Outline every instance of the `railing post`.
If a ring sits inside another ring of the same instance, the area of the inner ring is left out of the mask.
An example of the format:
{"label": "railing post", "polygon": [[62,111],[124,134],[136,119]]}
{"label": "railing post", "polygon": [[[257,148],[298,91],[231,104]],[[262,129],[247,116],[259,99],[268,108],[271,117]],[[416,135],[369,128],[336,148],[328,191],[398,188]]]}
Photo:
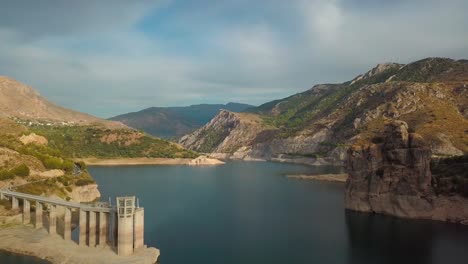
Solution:
{"label": "railing post", "polygon": [[109,214],[105,212],[99,212],[99,245],[101,246],[105,246],[107,243],[108,239],[109,219]]}
{"label": "railing post", "polygon": [[18,209],[19,204],[18,200],[19,199],[13,196],[11,196],[12,202],[12,210],[14,210]]}
{"label": "railing post", "polygon": [[23,200],[23,224],[29,224],[30,222],[30,202],[28,200],[24,199]]}
{"label": "railing post", "polygon": [[82,246],[86,246],[87,242],[86,243],[87,224],[87,215],[86,211],[85,211],[80,208],[79,211],[79,245]]}
{"label": "railing post", "polygon": [[49,234],[56,234],[56,205],[50,204],[48,204],[49,208]]}
{"label": "railing post", "polygon": [[42,203],[41,203],[38,201],[36,201],[35,218],[35,228],[38,229],[42,227],[42,223],[43,211]]}
{"label": "railing post", "polygon": [[64,224],[64,239],[67,240],[71,240],[71,208],[65,207]]}
{"label": "railing post", "polygon": [[96,212],[92,211],[90,211],[89,214],[89,246],[91,247],[95,247],[96,245]]}

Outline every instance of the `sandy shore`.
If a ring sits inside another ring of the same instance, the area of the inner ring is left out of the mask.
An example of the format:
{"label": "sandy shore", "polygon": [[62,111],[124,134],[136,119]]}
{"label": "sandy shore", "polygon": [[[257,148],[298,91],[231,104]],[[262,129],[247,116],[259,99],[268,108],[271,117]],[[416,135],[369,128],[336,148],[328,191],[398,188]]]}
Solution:
{"label": "sandy shore", "polygon": [[66,241],[58,235],[49,235],[45,229],[35,229],[31,226],[26,226],[19,225],[6,228],[0,228],[0,249],[19,254],[34,256],[48,261],[52,263],[74,263],[78,264],[111,263],[122,264],[126,263],[139,264],[154,264],[159,256],[159,250],[155,248],[145,248],[135,252],[132,256],[124,257],[119,256],[109,247],[100,248],[98,247],[94,248],[79,246],[74,241]]}
{"label": "sandy shore", "polygon": [[77,159],[80,161],[84,161],[87,165],[96,166],[116,166],[139,165],[219,165],[225,163],[217,159],[207,158],[202,156],[195,159],[188,159],[178,158],[174,159],[166,158],[123,158],[109,159],[89,158]]}
{"label": "sandy shore", "polygon": [[185,165],[192,160],[190,159],[185,159],[179,158],[181,159],[158,158],[122,158],[110,159],[88,158],[83,158],[78,160],[83,161],[88,165],[97,166],[108,166],[131,165]]}
{"label": "sandy shore", "polygon": [[345,173],[343,174],[332,174],[312,175],[288,175],[286,176],[287,178],[305,180],[312,180],[323,181],[336,182],[345,183],[348,177],[349,176]]}

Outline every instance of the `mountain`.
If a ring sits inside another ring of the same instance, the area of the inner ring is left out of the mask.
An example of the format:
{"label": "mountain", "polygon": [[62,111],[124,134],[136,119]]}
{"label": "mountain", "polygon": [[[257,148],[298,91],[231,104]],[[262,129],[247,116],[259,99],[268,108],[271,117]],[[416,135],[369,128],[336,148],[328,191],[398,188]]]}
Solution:
{"label": "mountain", "polygon": [[235,113],[223,110],[206,125],[192,133],[182,137],[179,143],[192,150],[211,153],[221,158],[260,159],[303,162],[317,164],[336,162],[340,163],[346,159],[346,149],[356,141],[379,140],[377,132],[383,129],[384,121],[397,118],[408,123],[409,129],[420,134],[429,145],[435,155],[459,155],[468,152],[468,62],[464,60],[456,60],[441,58],[428,58],[405,65],[393,63],[380,64],[366,73],[358,76],[352,80],[338,84],[320,84],[304,92],[282,99],[266,103],[258,107],[249,109],[244,113]]}
{"label": "mountain", "polygon": [[[195,153],[187,150],[180,146],[135,130],[119,122],[106,120],[58,106],[48,101],[32,88],[7,77],[0,77],[0,117],[9,120],[14,120],[17,124],[25,126],[30,131],[48,139],[49,146],[57,150],[67,158],[80,158],[95,157],[102,158],[135,157],[175,158],[194,157],[199,156]],[[8,126],[0,125],[0,129],[7,129]]]}
{"label": "mountain", "polygon": [[95,182],[91,176],[87,171],[85,163],[74,163],[70,158],[66,157],[57,149],[50,146],[50,139],[34,134],[26,127],[6,118],[0,118],[0,188],[9,187],[20,192],[32,194],[57,197],[78,202],[90,202],[100,197],[100,193]]}
{"label": "mountain", "polygon": [[0,114],[5,117],[16,118],[27,120],[41,121],[53,123],[59,123],[64,122],[82,125],[100,124],[110,127],[124,127],[123,125],[117,122],[112,122],[105,120],[83,113],[75,111],[53,104],[43,97],[34,89],[8,77],[0,76]]}
{"label": "mountain", "polygon": [[253,107],[252,105],[236,103],[229,103],[227,104],[202,104],[183,107],[152,107],[136,112],[129,113],[110,118],[112,120],[121,122],[129,126],[146,132],[152,135],[164,138],[170,138],[179,137],[193,131],[202,126],[212,119],[221,109],[224,109],[235,112],[240,112]]}

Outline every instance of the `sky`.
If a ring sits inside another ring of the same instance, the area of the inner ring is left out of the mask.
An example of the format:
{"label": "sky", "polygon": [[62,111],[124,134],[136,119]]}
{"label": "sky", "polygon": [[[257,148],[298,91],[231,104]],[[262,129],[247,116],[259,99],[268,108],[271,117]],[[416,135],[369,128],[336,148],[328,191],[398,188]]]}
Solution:
{"label": "sky", "polygon": [[204,103],[242,102],[257,105],[309,89],[315,84],[347,81],[383,62],[407,63],[427,57],[449,57],[455,59],[468,59],[468,0],[393,0],[171,0],[152,1],[124,0],[100,1],[18,0],[12,1],[0,0],[0,75],[9,76],[34,88],[51,101],[63,106],[102,117],[108,117],[153,106],[177,106]]}

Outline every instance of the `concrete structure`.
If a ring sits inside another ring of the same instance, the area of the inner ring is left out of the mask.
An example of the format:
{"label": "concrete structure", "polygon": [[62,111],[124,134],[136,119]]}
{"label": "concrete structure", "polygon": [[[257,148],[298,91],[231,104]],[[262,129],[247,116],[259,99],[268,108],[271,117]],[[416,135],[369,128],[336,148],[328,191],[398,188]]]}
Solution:
{"label": "concrete structure", "polygon": [[133,231],[135,204],[135,197],[117,197],[117,214],[118,242],[117,247],[119,255],[126,256],[133,254],[133,241],[134,237],[133,235]]}
{"label": "concrete structure", "polygon": [[65,240],[71,240],[71,233],[72,229],[71,224],[72,218],[71,220],[72,214],[72,210],[69,208],[65,207],[64,220],[64,232],[63,236]]}
{"label": "concrete structure", "polygon": [[56,234],[56,223],[57,221],[56,216],[57,218],[56,211],[56,206],[52,204],[47,205],[49,206],[48,211],[49,209],[49,234]]}
{"label": "concrete structure", "polygon": [[134,248],[136,249],[143,248],[144,246],[144,210],[143,208],[139,208],[135,210],[134,219]]}
{"label": "concrete structure", "polygon": [[35,216],[35,228],[40,229],[38,228],[42,228],[43,224],[42,217],[43,219],[43,210],[42,203],[38,201],[36,201]]}
{"label": "concrete structure", "polygon": [[86,246],[87,244],[87,212],[83,210],[80,209],[79,212],[79,245],[82,246]]}
{"label": "concrete structure", "polygon": [[[118,197],[116,207],[98,203],[91,205],[77,203],[56,199],[15,192],[8,189],[0,189],[0,199],[10,199],[12,203],[12,209],[19,209],[19,198],[23,201],[22,211],[24,224],[29,224],[31,221],[31,202],[35,203],[35,220],[34,224],[35,228],[42,228],[44,207],[48,210],[48,219],[46,228],[52,236],[57,234],[57,217],[63,217],[63,238],[66,240],[71,240],[72,223],[72,214],[75,210],[79,215],[79,237],[78,244],[81,246],[90,246],[90,247],[110,245],[114,247],[118,255],[125,256],[131,255],[136,250],[144,247],[144,209],[135,206],[135,197]],[[58,216],[57,214],[57,206],[64,208],[64,216]]]}
{"label": "concrete structure", "polygon": [[91,247],[95,247],[97,245],[96,236],[96,226],[97,228],[96,221],[96,212],[91,211],[89,212],[88,231],[88,237],[89,243],[87,244]]}
{"label": "concrete structure", "polygon": [[103,246],[107,245],[108,237],[109,231],[108,233],[109,225],[109,214],[104,212],[99,212],[99,234],[98,245],[103,247]]}
{"label": "concrete structure", "polygon": [[28,200],[24,199],[23,202],[23,224],[29,224],[30,222],[30,202]]}

